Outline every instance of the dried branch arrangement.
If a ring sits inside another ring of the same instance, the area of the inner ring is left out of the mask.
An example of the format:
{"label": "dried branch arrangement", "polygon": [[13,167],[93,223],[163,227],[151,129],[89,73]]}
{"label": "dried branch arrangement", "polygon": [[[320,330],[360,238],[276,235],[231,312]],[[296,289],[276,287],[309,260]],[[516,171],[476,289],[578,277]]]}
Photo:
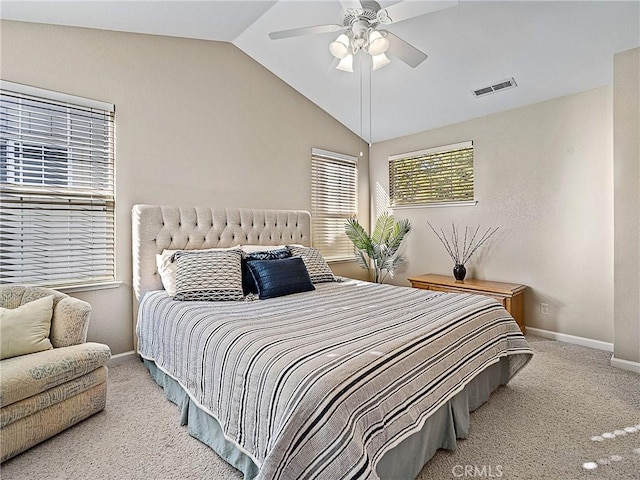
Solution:
{"label": "dried branch arrangement", "polygon": [[441,228],[440,233],[428,222],[427,222],[432,230],[441,242],[456,265],[464,265],[471,257],[478,248],[483,244],[497,231],[499,227],[489,228],[482,234],[478,237],[480,226],[476,227],[475,231],[471,228],[465,226],[464,231],[464,237],[461,247],[460,242],[459,227],[452,223],[452,233],[449,239]]}

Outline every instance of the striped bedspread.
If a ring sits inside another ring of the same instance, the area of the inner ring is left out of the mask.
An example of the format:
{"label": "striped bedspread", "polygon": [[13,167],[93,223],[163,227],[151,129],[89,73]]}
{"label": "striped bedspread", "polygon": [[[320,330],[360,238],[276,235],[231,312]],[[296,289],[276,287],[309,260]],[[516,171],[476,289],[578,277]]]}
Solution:
{"label": "striped bedspread", "polygon": [[375,466],[385,452],[420,429],[426,419],[486,367],[507,356],[511,378],[533,355],[513,318],[494,300],[483,296],[442,293],[354,281],[316,285],[317,291],[266,300],[239,302],[174,302],[163,292],[149,292],[141,302],[138,321],[139,352],[179,382],[200,405],[220,423],[226,435],[260,467],[258,479],[352,479],[377,478]]}

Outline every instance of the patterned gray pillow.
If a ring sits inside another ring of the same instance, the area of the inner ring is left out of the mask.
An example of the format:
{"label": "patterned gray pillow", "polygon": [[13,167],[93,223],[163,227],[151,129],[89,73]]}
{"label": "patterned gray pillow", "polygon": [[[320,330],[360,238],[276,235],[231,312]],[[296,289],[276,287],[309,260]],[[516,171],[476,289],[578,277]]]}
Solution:
{"label": "patterned gray pillow", "polygon": [[287,247],[293,256],[302,258],[306,267],[312,282],[313,283],[318,283],[333,282],[337,280],[334,275],[323,256],[316,248],[310,247],[301,247],[288,245]]}
{"label": "patterned gray pillow", "polygon": [[212,301],[235,301],[244,299],[242,285],[241,264],[242,252],[240,249],[208,251],[177,251],[173,259],[176,263],[176,293],[172,299],[176,300],[189,301],[207,300]]}

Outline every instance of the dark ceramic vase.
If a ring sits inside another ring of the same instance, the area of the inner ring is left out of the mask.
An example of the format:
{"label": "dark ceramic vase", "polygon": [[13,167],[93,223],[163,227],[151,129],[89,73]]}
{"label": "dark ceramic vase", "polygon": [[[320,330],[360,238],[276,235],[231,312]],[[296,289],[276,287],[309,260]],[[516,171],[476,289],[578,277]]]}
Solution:
{"label": "dark ceramic vase", "polygon": [[458,264],[456,264],[453,269],[453,273],[454,277],[457,281],[463,281],[465,277],[466,273],[466,269],[464,265]]}

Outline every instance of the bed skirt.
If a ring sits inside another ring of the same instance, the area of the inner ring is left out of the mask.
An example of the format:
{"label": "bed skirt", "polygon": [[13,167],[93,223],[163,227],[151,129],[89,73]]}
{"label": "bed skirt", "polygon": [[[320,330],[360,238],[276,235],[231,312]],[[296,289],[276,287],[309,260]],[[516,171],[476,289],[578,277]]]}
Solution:
{"label": "bed skirt", "polygon": [[[500,386],[507,383],[508,375],[508,362],[503,357],[499,363],[491,365],[478,375],[460,392],[429,417],[420,431],[412,435],[384,454],[377,466],[376,471],[380,479],[414,479],[438,449],[456,450],[456,440],[466,438],[470,427],[470,413],[487,401],[491,393]],[[181,425],[187,425],[188,433],[210,447],[228,463],[243,473],[245,480],[252,480],[258,474],[258,467],[251,458],[225,437],[217,420],[200,408],[189,396],[177,381],[159,369],[153,361],[143,359],[144,363],[157,383],[163,387],[166,397],[181,409]]]}

